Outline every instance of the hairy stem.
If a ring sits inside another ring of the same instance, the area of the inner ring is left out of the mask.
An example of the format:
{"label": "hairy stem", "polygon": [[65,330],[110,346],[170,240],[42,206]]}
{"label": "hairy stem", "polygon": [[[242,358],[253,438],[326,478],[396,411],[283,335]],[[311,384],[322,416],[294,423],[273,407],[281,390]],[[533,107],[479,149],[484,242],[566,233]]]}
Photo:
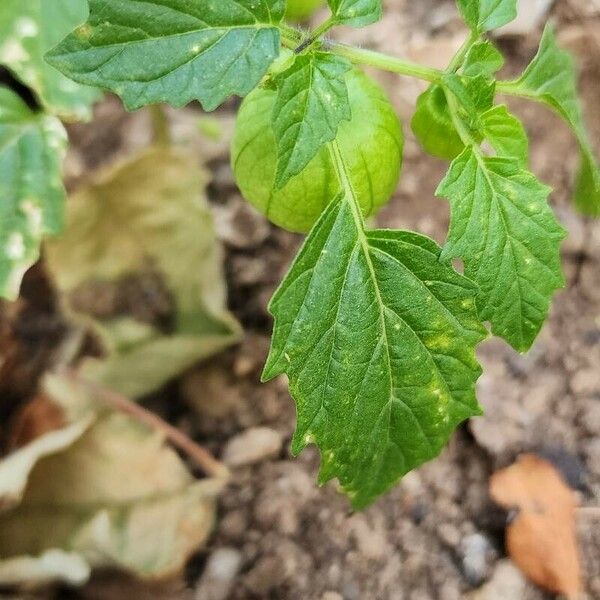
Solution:
{"label": "hairy stem", "polygon": [[374,51],[358,48],[343,44],[334,42],[326,42],[327,48],[334,53],[347,59],[356,64],[374,67],[386,71],[423,80],[429,82],[436,83],[440,81],[444,73],[437,69],[420,65],[415,63]]}
{"label": "hairy stem", "polygon": [[459,108],[457,100],[451,91],[444,87],[444,91],[453,123],[462,141],[465,146],[472,146],[478,151],[479,145],[459,115]]}
{"label": "hairy stem", "polygon": [[310,37],[311,39],[316,40],[328,32],[332,28],[336,25],[336,19],[332,16],[318,26],[311,32]]}

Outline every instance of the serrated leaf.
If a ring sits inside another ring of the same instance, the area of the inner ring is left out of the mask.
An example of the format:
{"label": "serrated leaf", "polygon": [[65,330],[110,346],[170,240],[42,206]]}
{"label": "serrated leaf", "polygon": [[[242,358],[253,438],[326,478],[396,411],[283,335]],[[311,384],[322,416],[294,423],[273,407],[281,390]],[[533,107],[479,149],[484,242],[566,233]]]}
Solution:
{"label": "serrated leaf", "polygon": [[0,12],[0,64],[10,69],[20,80],[34,91],[43,106],[51,113],[68,120],[88,120],[91,116],[91,105],[102,96],[99,91],[89,87],[79,85],[67,78],[44,60],[44,55],[75,27],[85,21],[88,11],[86,0],[2,0],[2,8]]}
{"label": "serrated leaf", "polygon": [[576,202],[583,211],[592,214],[600,214],[600,167],[594,156],[585,127],[581,105],[577,93],[577,75],[572,56],[558,46],[553,27],[549,25],[545,28],[538,53],[521,77],[508,85],[512,93],[518,93],[545,103],[553,109],[571,126],[579,141],[582,153],[582,166],[578,179]]}
{"label": "serrated leaf", "polygon": [[277,146],[278,157],[275,184],[278,189],[282,188],[291,178],[302,171],[326,143],[335,139],[340,123],[351,118],[351,111],[345,74],[351,69],[351,64],[344,59],[323,51],[298,56],[291,67],[276,77],[274,81],[277,88],[277,97],[273,110],[272,120]]}
{"label": "serrated leaf", "polygon": [[322,215],[269,307],[275,319],[273,343],[264,373],[265,380],[286,372],[297,407],[298,421],[292,448],[298,454],[308,443],[316,443],[322,452],[321,483],[336,477],[356,508],[364,507],[393,486],[405,473],[438,454],[459,422],[481,412],[473,392],[480,370],[473,350],[485,336],[475,309],[476,286],[439,260],[440,249],[433,241],[415,233],[386,231],[365,232],[359,206],[341,155],[334,142],[331,149],[343,190]]}
{"label": "serrated leaf", "polygon": [[506,106],[502,105],[494,107],[483,114],[480,118],[480,127],[483,135],[493,148],[499,157],[511,158],[515,158],[521,161],[524,166],[527,165],[529,156],[529,143],[526,131],[521,121],[509,112]]}
{"label": "serrated leaf", "polygon": [[[208,179],[192,158],[174,149],[152,148],[99,175],[69,198],[66,233],[47,246],[47,264],[68,313],[90,326],[99,337],[105,354],[102,358],[85,358],[82,368],[84,375],[131,397],[139,397],[152,391],[197,362],[218,352],[237,340],[240,334],[240,327],[226,309],[226,294],[220,252],[213,227],[212,215],[201,192]],[[172,301],[171,326],[167,332],[157,324],[145,322],[128,313],[91,316],[75,304],[77,294],[119,282],[124,278],[147,272],[151,267],[161,279]]]}
{"label": "serrated leaf", "polygon": [[517,350],[526,351],[531,347],[547,316],[552,296],[564,283],[560,261],[560,243],[566,233],[556,220],[547,202],[550,189],[539,182],[517,159],[483,157],[474,147],[468,147],[452,164],[448,174],[436,193],[450,200],[452,211],[449,237],[443,252],[443,259],[461,257],[464,263],[466,276],[478,283],[481,290],[477,303],[482,320],[491,322],[493,333],[505,339]]}
{"label": "serrated leaf", "polygon": [[59,120],[54,117],[33,113],[17,95],[6,88],[0,89],[0,295],[14,300],[18,295],[22,278],[27,269],[38,260],[40,243],[44,236],[60,233],[63,225],[63,211],[65,194],[61,179],[62,160],[65,154],[67,138],[65,131]]}
{"label": "serrated leaf", "polygon": [[133,110],[145,105],[163,102],[181,106],[198,99],[206,110],[213,110],[231,95],[245,96],[256,86],[279,53],[280,39],[278,25],[284,14],[285,4],[284,0],[199,0],[195,3],[184,0],[119,0],[89,0],[90,14],[88,22],[77,29],[47,55],[48,62],[77,82],[109,89],[121,96],[127,108]]}
{"label": "serrated leaf", "polygon": [[462,73],[466,76],[474,77],[478,75],[485,75],[492,76],[504,66],[504,57],[496,47],[491,42],[485,41],[474,44],[470,49],[468,53],[463,66]]}
{"label": "serrated leaf", "polygon": [[464,115],[467,119],[474,123],[478,115],[492,107],[494,102],[496,83],[493,79],[485,75],[480,75],[473,77],[463,77],[453,74],[446,74],[442,80],[444,87],[450,91],[456,98],[459,102]]}
{"label": "serrated leaf", "polygon": [[382,0],[327,0],[334,17],[338,23],[356,27],[363,27],[380,20],[383,13]]}
{"label": "serrated leaf", "polygon": [[499,28],[514,20],[517,16],[517,0],[456,0],[459,8],[468,26],[475,32],[482,33]]}

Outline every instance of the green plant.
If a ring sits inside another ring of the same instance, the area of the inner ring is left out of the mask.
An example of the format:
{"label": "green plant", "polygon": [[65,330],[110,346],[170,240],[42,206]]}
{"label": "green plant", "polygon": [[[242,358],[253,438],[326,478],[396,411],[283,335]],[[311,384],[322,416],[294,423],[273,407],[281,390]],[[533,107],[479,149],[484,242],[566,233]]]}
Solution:
{"label": "green plant", "polygon": [[[558,251],[565,234],[546,201],[550,192],[528,169],[528,140],[521,122],[503,105],[495,105],[496,95],[518,96],[543,103],[561,115],[573,129],[581,146],[582,165],[576,184],[575,204],[586,214],[600,215],[600,172],[585,132],[571,57],[558,47],[552,27],[546,27],[539,52],[523,75],[514,81],[497,81],[495,75],[505,60],[485,34],[516,17],[516,0],[456,0],[471,33],[444,72],[323,38],[335,25],[366,26],[382,17],[381,0],[328,0],[332,15],[312,32],[302,32],[283,23],[285,0],[164,0],[153,2],[89,0],[90,18],[47,55],[48,62],[77,83],[108,89],[120,95],[129,110],[165,101],[177,107],[198,99],[206,110],[213,110],[231,95],[248,96],[242,107],[233,149],[235,173],[247,198],[279,225],[298,231],[312,230],[270,306],[275,319],[272,348],[264,372],[264,380],[286,373],[299,414],[293,444],[294,454],[313,442],[322,450],[321,483],[336,477],[356,508],[362,508],[393,486],[405,473],[437,455],[459,422],[481,413],[474,388],[481,371],[475,355],[476,346],[488,335],[483,322],[520,352],[530,349],[546,318],[553,293],[564,284]],[[419,233],[367,229],[364,219],[391,196],[401,162],[402,137],[397,121],[382,91],[357,70],[364,64],[431,83],[419,101],[412,128],[426,150],[453,161],[437,193],[451,202],[452,214],[448,240],[443,248]],[[452,268],[453,258],[463,259],[464,276]],[[12,255],[4,237],[6,263]]]}
{"label": "green plant", "polygon": [[285,17],[291,21],[300,21],[309,17],[319,7],[324,4],[324,0],[288,0]]}

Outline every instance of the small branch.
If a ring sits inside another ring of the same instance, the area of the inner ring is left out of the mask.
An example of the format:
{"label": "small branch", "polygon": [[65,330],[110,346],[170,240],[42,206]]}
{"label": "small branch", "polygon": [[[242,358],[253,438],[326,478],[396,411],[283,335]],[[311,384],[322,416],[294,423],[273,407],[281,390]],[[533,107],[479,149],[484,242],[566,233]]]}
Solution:
{"label": "small branch", "polygon": [[394,57],[374,51],[362,49],[339,43],[331,42],[327,42],[327,48],[334,53],[348,59],[354,63],[373,67],[398,74],[415,78],[434,83],[438,83],[444,75],[443,71]]}
{"label": "small branch", "polygon": [[478,151],[479,145],[476,141],[459,115],[459,110],[457,101],[452,91],[445,87],[444,86],[444,91],[453,123],[462,141],[465,146],[471,146]]}
{"label": "small branch", "polygon": [[171,143],[171,136],[168,118],[164,108],[162,105],[151,105],[149,108],[152,122],[153,138],[155,143],[162,146],[169,146]]}
{"label": "small branch", "polygon": [[161,432],[170,443],[184,453],[191,459],[209,476],[224,479],[229,477],[229,472],[227,468],[213,457],[206,449],[199,445],[182,432],[165,421],[156,414],[133,402],[124,396],[81,377],[73,369],[65,369],[61,371],[75,383],[84,387],[98,399],[115,410],[127,415],[155,430]]}
{"label": "small branch", "polygon": [[479,33],[471,32],[470,36],[464,43],[453,58],[448,67],[448,72],[452,73],[456,73],[461,66],[463,66],[464,61],[468,53],[471,48],[479,39]]}
{"label": "small branch", "polygon": [[324,35],[332,28],[337,24],[336,19],[332,16],[315,28],[311,33],[309,37],[310,41],[309,45],[317,41]]}

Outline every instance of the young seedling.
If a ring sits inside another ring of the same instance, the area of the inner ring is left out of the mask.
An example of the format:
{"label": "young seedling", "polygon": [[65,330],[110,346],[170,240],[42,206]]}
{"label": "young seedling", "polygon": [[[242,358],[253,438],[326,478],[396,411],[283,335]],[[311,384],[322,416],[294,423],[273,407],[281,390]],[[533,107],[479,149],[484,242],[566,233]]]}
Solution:
{"label": "young seedling", "polygon": [[[232,163],[240,187],[250,202],[283,228],[309,233],[303,247],[269,307],[275,319],[272,348],[263,374],[265,380],[287,373],[299,420],[291,449],[297,454],[308,444],[318,444],[322,458],[319,482],[337,478],[355,508],[363,508],[392,487],[405,473],[437,455],[459,423],[481,413],[474,389],[481,372],[474,350],[488,334],[485,325],[522,353],[530,349],[546,318],[554,291],[564,285],[558,249],[565,234],[547,202],[550,191],[528,169],[528,140],[522,123],[495,99],[515,95],[546,104],[568,122],[581,146],[582,164],[576,184],[575,204],[586,214],[600,215],[600,172],[585,132],[572,59],[557,46],[553,28],[545,28],[539,52],[522,76],[512,81],[498,81],[495,76],[505,61],[486,33],[515,19],[517,0],[456,0],[471,34],[444,71],[328,40],[322,36],[338,25],[361,27],[377,21],[382,15],[382,0],[327,0],[332,15],[312,32],[300,31],[284,23],[285,0],[163,0],[155,2],[89,0],[90,17],[46,56],[49,63],[74,81],[116,92],[130,110],[162,102],[182,107],[195,99],[211,111],[233,95],[244,96],[233,143]],[[420,97],[411,127],[426,150],[453,162],[437,193],[451,203],[450,235],[443,248],[417,232],[367,229],[364,220],[390,199],[399,178],[403,141],[400,123],[383,91],[359,69],[366,65],[429,82],[430,88]],[[464,275],[452,268],[453,258],[463,259]]]}

